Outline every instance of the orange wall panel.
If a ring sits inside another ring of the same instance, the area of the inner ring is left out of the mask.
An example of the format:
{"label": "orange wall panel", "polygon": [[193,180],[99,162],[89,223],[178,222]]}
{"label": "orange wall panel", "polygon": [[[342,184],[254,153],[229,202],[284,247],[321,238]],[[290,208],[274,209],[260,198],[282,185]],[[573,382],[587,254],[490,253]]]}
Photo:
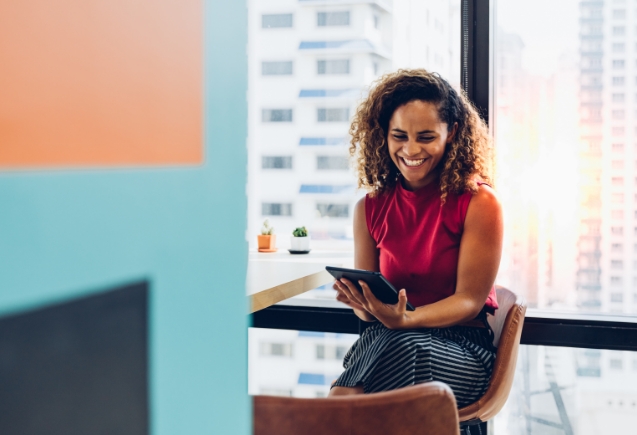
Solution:
{"label": "orange wall panel", "polygon": [[23,168],[195,164],[203,160],[203,13],[201,0],[3,0],[0,4],[0,168]]}

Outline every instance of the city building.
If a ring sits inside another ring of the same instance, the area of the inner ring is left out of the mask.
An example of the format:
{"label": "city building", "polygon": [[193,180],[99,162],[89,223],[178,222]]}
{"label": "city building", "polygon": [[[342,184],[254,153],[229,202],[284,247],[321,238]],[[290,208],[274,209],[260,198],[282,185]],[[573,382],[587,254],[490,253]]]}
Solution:
{"label": "city building", "polygon": [[248,185],[249,217],[247,238],[252,245],[263,221],[268,219],[279,235],[279,247],[287,247],[287,236],[297,226],[307,226],[313,241],[329,247],[341,246],[351,248],[353,206],[365,192],[358,191],[349,158],[349,122],[370,85],[382,74],[403,67],[424,67],[438,72],[459,87],[459,1],[403,1],[394,3],[384,0],[339,2],[319,0],[252,0],[249,5],[249,117],[248,121],[249,179]]}

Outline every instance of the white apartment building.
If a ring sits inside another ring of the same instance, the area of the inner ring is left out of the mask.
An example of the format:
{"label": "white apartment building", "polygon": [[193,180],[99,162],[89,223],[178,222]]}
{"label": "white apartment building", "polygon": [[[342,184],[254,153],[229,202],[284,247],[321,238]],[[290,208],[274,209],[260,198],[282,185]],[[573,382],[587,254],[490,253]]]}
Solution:
{"label": "white apartment building", "polygon": [[459,1],[405,0],[398,2],[379,0],[344,1],[326,0],[250,0],[249,5],[249,178],[248,185],[249,213],[247,237],[252,247],[263,221],[267,218],[275,228],[280,249],[288,246],[288,237],[296,226],[307,226],[314,243],[332,246],[351,246],[353,206],[364,193],[356,190],[356,180],[349,163],[349,124],[358,104],[365,95],[371,83],[382,74],[403,67],[425,67],[440,73],[454,83],[459,83]]}
{"label": "white apartment building", "polygon": [[582,188],[582,221],[579,251],[580,256],[580,306],[616,313],[637,313],[637,212],[636,167],[635,140],[635,96],[637,75],[636,64],[637,13],[623,2],[581,1],[580,5],[581,19],[580,107],[582,137],[582,175],[584,182]]}

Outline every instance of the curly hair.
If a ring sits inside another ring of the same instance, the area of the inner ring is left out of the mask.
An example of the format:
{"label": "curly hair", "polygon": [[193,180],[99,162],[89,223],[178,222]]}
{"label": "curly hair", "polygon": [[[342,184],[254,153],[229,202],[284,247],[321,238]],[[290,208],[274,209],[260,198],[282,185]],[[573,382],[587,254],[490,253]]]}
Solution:
{"label": "curly hair", "polygon": [[358,179],[358,187],[366,189],[371,197],[387,192],[396,185],[400,172],[390,157],[387,140],[390,119],[397,108],[414,100],[430,102],[437,106],[440,120],[447,124],[449,132],[457,122],[457,129],[451,143],[447,144],[441,163],[440,184],[442,204],[450,193],[461,194],[467,191],[478,192],[477,178],[493,186],[493,150],[487,127],[472,104],[463,93],[459,93],[445,80],[436,73],[431,73],[423,69],[402,69],[383,76],[374,84],[368,96],[358,107],[350,128],[351,142],[349,150],[356,167]]}

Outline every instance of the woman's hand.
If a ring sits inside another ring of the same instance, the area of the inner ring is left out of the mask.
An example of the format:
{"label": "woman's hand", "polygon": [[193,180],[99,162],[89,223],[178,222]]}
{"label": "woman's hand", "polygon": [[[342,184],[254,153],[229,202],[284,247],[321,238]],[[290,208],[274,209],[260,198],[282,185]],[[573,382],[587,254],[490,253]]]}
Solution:
{"label": "woman's hand", "polygon": [[365,308],[354,300],[353,300],[348,297],[347,288],[346,286],[337,280],[334,284],[333,287],[337,292],[336,300],[343,303],[356,310],[366,311]]}
{"label": "woman's hand", "polygon": [[357,316],[362,320],[368,322],[372,322],[376,320],[374,316],[367,311],[363,306],[348,297],[347,287],[342,283],[337,280],[332,287],[338,292],[336,299],[341,302],[351,307],[354,311]]}
{"label": "woman's hand", "polygon": [[352,282],[343,278],[335,284],[340,286],[337,291],[354,304],[361,307],[361,309],[372,315],[390,329],[408,329],[410,324],[410,318],[406,310],[407,299],[405,289],[400,290],[398,303],[393,305],[383,303],[375,297],[367,284],[363,281],[358,282],[363,291],[361,293]]}

